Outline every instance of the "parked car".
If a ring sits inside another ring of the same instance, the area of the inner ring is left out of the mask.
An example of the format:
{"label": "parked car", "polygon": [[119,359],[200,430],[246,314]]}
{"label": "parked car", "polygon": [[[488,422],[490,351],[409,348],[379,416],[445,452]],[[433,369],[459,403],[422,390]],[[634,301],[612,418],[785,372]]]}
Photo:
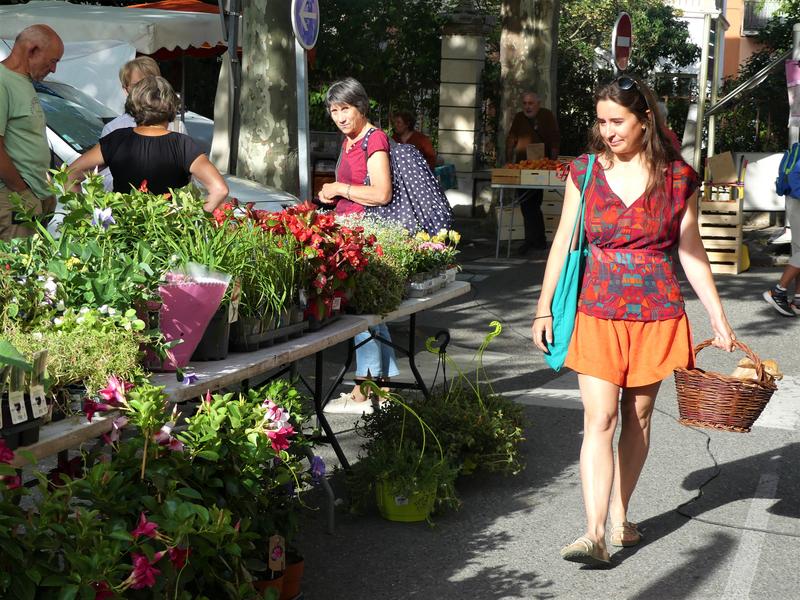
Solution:
{"label": "parked car", "polygon": [[[104,124],[117,116],[108,108],[69,84],[49,80],[34,84],[47,120],[47,135],[51,153],[51,166],[58,169],[63,163],[70,164],[79,156],[97,143]],[[281,190],[227,174],[223,174],[229,189],[230,197],[238,199],[242,203],[254,202],[257,209],[276,211],[300,201],[295,196]],[[191,114],[187,120],[190,125],[187,129],[190,134],[198,127],[200,132],[209,129],[208,123],[214,124],[200,115]],[[50,228],[53,232],[63,217],[59,207]],[[207,148],[209,141],[202,136],[198,141]]]}

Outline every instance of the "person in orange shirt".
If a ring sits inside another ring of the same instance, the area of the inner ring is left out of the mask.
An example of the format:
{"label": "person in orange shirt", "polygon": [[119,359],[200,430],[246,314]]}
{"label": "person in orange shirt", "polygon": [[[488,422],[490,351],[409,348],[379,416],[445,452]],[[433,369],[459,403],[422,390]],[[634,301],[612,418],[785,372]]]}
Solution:
{"label": "person in orange shirt", "polygon": [[403,110],[395,112],[392,116],[393,132],[392,139],[396,142],[410,144],[416,147],[422,154],[431,169],[435,169],[437,161],[437,157],[431,141],[429,137],[414,129],[416,123],[413,114],[408,111]]}

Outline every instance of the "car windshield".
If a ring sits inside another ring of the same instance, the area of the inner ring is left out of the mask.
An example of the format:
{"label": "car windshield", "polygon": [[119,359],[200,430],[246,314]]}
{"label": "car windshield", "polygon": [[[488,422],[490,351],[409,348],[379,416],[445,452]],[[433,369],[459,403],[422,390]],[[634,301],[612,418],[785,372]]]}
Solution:
{"label": "car windshield", "polygon": [[47,125],[51,129],[77,152],[82,153],[96,145],[99,139],[104,123],[115,117],[111,111],[78,90],[67,85],[52,82],[42,83],[36,82],[35,87],[47,120]]}

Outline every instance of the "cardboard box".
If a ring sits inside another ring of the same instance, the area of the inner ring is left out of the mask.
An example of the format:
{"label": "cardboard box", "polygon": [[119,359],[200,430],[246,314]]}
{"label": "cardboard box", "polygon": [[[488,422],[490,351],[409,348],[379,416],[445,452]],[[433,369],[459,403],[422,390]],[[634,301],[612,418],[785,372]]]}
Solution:
{"label": "cardboard box", "polygon": [[738,181],[738,171],[734,163],[732,153],[730,151],[707,158],[708,174],[709,180],[715,183],[732,183]]}
{"label": "cardboard box", "polygon": [[547,173],[549,173],[549,184],[555,187],[566,187],[566,180],[562,180],[558,175],[558,170],[551,170]]}
{"label": "cardboard box", "polygon": [[547,238],[551,240],[558,227],[560,220],[560,215],[544,215],[545,234],[547,234]]}
{"label": "cardboard box", "polygon": [[[509,225],[513,225],[510,240],[523,240],[525,236],[524,233],[524,223],[522,214],[520,208],[518,207],[504,207],[501,215],[499,207],[495,209],[495,215],[500,227],[499,232],[499,240],[504,241],[509,240]],[[513,224],[512,222],[512,213],[513,215]]]}
{"label": "cardboard box", "polygon": [[549,185],[549,171],[543,170],[538,170],[522,169],[520,172],[520,185]]}
{"label": "cardboard box", "polygon": [[491,183],[518,185],[520,182],[520,169],[513,169],[497,168],[492,170]]}
{"label": "cardboard box", "polygon": [[545,216],[549,215],[553,215],[560,216],[563,208],[563,200],[543,200],[541,207],[542,212]]}
{"label": "cardboard box", "polygon": [[544,143],[533,143],[527,145],[526,156],[528,160],[534,160],[544,158]]}

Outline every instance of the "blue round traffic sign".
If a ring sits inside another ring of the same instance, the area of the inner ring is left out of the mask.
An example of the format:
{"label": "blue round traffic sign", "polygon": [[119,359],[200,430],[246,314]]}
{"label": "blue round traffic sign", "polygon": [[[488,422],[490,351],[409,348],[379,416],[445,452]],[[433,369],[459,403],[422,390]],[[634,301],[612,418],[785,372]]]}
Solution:
{"label": "blue round traffic sign", "polygon": [[320,15],[319,0],[292,0],[292,25],[295,36],[301,46],[307,50],[312,49],[316,43],[320,27]]}

